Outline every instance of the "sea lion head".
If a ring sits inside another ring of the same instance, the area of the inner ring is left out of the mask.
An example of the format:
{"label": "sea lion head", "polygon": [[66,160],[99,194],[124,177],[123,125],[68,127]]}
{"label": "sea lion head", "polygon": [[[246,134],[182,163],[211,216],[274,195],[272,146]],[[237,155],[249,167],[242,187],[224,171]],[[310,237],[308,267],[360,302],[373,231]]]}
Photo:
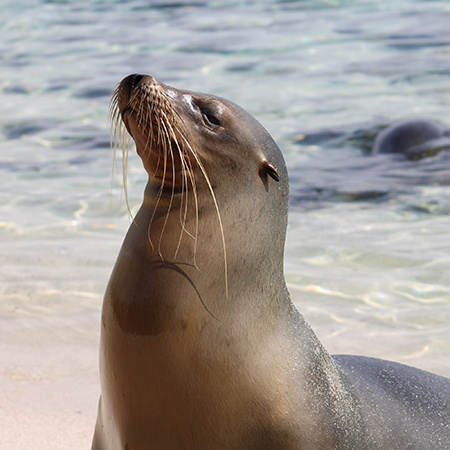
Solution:
{"label": "sea lion head", "polygon": [[[137,150],[150,177],[169,183],[172,181],[173,171],[179,176],[183,170],[197,165],[201,162],[204,167],[228,165],[232,171],[239,171],[239,162],[254,163],[265,187],[267,187],[267,175],[278,182],[281,178],[286,182],[287,173],[282,155],[278,147],[267,131],[249,114],[239,106],[225,99],[211,95],[177,89],[162,83],[150,76],[133,74],[127,77],[120,82],[113,96],[112,109],[116,125],[120,117],[136,144]],[[161,160],[167,159],[167,166],[165,170]],[[176,177],[176,182],[182,182],[182,177]]]}
{"label": "sea lion head", "polygon": [[[151,227],[158,216],[163,216],[158,237],[161,242],[167,240],[161,236],[169,230],[172,217],[182,236],[185,231],[201,246],[202,237],[209,236],[213,227],[219,230],[219,242],[228,258],[242,258],[243,251],[258,253],[257,257],[265,257],[274,252],[271,257],[280,260],[282,264],[288,205],[288,178],[284,159],[276,143],[259,122],[239,106],[228,100],[212,95],[177,89],[162,83],[150,76],[133,74],[123,79],[115,90],[112,100],[112,118],[119,135],[122,123],[135,142],[137,151],[149,176],[149,182],[145,194],[155,211],[163,210],[153,214]],[[256,232],[254,223],[258,223]],[[180,247],[178,243],[175,255]]]}

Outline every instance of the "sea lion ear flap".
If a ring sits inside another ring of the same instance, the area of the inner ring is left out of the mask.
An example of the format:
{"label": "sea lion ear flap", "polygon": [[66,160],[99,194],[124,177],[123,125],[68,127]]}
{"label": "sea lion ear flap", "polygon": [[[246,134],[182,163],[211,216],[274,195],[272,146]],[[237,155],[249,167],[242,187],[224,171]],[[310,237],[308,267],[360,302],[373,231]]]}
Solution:
{"label": "sea lion ear flap", "polygon": [[261,164],[260,174],[266,174],[268,175],[276,181],[279,182],[280,178],[275,168],[272,164],[267,161],[263,161],[262,166]]}
{"label": "sea lion ear flap", "polygon": [[269,176],[277,182],[279,182],[280,178],[275,168],[272,164],[265,160],[265,161],[262,162],[259,170],[259,174],[265,188],[265,189],[267,193],[269,189],[268,176]]}

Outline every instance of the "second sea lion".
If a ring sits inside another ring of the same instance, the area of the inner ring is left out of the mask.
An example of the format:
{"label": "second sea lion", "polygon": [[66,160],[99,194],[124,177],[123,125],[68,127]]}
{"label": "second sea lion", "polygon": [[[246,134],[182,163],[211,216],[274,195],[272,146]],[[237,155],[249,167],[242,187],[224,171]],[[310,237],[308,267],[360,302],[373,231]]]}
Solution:
{"label": "second sea lion", "polygon": [[428,157],[434,156],[444,150],[450,150],[450,130],[439,123],[428,119],[413,119],[394,123],[379,133],[375,140],[373,147],[373,153],[397,153],[405,155],[409,160],[419,160]]}

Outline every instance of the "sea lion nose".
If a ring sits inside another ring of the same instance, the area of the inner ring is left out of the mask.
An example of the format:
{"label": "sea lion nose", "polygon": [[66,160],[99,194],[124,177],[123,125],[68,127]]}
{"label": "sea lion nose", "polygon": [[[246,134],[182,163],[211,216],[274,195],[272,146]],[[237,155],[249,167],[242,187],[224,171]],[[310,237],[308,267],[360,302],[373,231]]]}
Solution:
{"label": "sea lion nose", "polygon": [[143,77],[143,75],[139,74],[131,74],[124,80],[127,88],[128,88],[129,92],[131,92],[137,85],[141,80]]}
{"label": "sea lion nose", "polygon": [[148,85],[148,86],[161,84],[153,77],[148,75],[135,74],[131,74],[126,77],[121,83],[126,90],[129,97],[134,89],[139,85],[143,86],[144,85]]}

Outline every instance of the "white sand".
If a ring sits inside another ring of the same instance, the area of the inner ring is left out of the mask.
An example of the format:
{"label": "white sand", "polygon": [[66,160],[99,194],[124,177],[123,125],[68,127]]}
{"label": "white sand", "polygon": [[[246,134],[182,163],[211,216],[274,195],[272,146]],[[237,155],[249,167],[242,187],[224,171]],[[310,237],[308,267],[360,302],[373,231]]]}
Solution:
{"label": "white sand", "polygon": [[[95,423],[97,403],[100,391],[98,377],[98,334],[92,329],[92,325],[87,323],[76,329],[62,326],[59,318],[54,328],[48,328],[51,323],[43,317],[36,316],[24,326],[12,326],[2,327],[0,333],[0,358],[2,362],[0,372],[0,450],[27,449],[38,450],[89,449]],[[47,324],[43,330],[39,323],[39,318]]]}

